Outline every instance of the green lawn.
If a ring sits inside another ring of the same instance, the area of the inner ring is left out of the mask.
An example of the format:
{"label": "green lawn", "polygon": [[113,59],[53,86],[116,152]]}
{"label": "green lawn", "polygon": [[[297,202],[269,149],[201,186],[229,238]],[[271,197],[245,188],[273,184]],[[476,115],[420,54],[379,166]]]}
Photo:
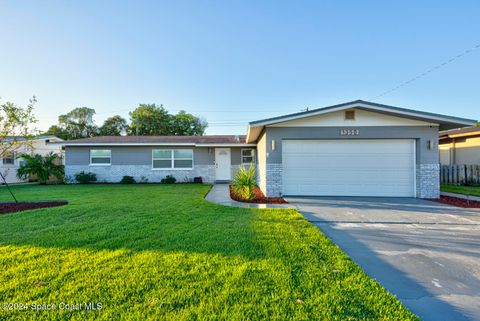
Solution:
{"label": "green lawn", "polygon": [[[0,216],[0,301],[45,304],[100,302],[103,309],[94,312],[60,310],[37,312],[31,310],[19,312],[0,310],[0,319],[15,320],[34,317],[39,319],[164,320],[409,320],[417,319],[395,298],[369,277],[318,230],[294,210],[264,210],[231,208],[209,203],[202,198],[210,188],[205,185],[78,185],[74,186],[18,186],[14,188],[19,200],[41,200],[64,199],[70,202],[68,206],[9,214]],[[0,201],[10,200],[5,188],[0,188]]]}
{"label": "green lawn", "polygon": [[442,184],[441,187],[441,191],[448,192],[463,194],[476,196],[480,196],[480,186],[462,186],[452,185]]}

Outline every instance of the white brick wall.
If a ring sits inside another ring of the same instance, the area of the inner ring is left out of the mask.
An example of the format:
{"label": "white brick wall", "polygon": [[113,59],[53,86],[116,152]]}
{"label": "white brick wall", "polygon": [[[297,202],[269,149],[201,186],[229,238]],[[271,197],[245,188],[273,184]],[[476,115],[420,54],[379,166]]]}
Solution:
{"label": "white brick wall", "polygon": [[213,183],[215,178],[215,169],[214,165],[195,165],[193,170],[152,170],[151,165],[122,165],[100,166],[69,165],[65,167],[65,174],[71,183],[75,183],[74,176],[77,173],[82,171],[96,173],[98,182],[119,182],[123,176],[133,176],[137,182],[142,182],[141,176],[148,178],[148,182],[159,182],[168,175],[173,175],[177,180],[177,182],[183,182],[188,179],[191,180],[195,177],[201,176],[204,183]]}
{"label": "white brick wall", "polygon": [[282,164],[266,164],[266,191],[264,191],[267,197],[278,197],[282,195],[282,175],[283,171]]}
{"label": "white brick wall", "polygon": [[440,194],[440,164],[418,164],[416,168],[416,193],[418,198],[439,198]]}

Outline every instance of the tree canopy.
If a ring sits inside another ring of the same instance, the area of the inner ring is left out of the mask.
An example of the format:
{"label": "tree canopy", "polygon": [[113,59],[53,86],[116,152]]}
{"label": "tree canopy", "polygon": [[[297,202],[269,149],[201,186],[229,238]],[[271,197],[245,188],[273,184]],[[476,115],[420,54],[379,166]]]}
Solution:
{"label": "tree canopy", "polygon": [[63,128],[57,125],[51,125],[47,131],[43,133],[45,134],[43,135],[53,135],[63,139],[69,139],[70,136],[68,132]]}
{"label": "tree canopy", "polygon": [[99,129],[99,135],[104,136],[118,136],[126,134],[126,131],[128,127],[127,121],[122,117],[118,115],[116,115],[106,119],[103,124]]}
{"label": "tree canopy", "polygon": [[96,136],[98,133],[98,128],[93,121],[93,117],[95,113],[94,109],[86,107],[77,107],[71,111],[66,114],[58,116],[59,127],[65,130],[70,137],[68,139],[74,139],[90,137]]}
{"label": "tree canopy", "polygon": [[150,104],[141,104],[130,113],[130,123],[119,115],[112,116],[106,119],[100,128],[95,123],[93,119],[96,110],[86,107],[78,107],[67,113],[58,117],[58,124],[50,126],[45,134],[58,136],[63,139],[76,139],[97,136],[141,135],[145,136],[160,135],[203,135],[208,125],[206,121],[183,110],[176,114],[170,114],[162,105]]}
{"label": "tree canopy", "polygon": [[161,105],[157,106],[156,104],[140,104],[137,108],[130,113],[130,128],[129,135],[144,135],[148,136],[155,135],[169,135],[170,129],[171,116],[165,108]]}
{"label": "tree canopy", "polygon": [[11,102],[7,102],[0,105],[0,158],[2,158],[9,154],[18,150],[21,146],[26,147],[32,147],[32,140],[36,134],[36,130],[31,126],[37,122],[37,121],[33,113],[34,106],[37,101],[34,95],[26,107],[19,106]]}
{"label": "tree canopy", "polygon": [[129,135],[203,135],[208,124],[205,120],[181,110],[177,115],[170,114],[162,105],[148,104],[140,104],[135,110],[130,113],[130,124]]}
{"label": "tree canopy", "polygon": [[206,121],[186,112],[182,110],[177,114],[173,116],[173,120],[170,128],[171,132],[171,135],[203,135],[208,125]]}

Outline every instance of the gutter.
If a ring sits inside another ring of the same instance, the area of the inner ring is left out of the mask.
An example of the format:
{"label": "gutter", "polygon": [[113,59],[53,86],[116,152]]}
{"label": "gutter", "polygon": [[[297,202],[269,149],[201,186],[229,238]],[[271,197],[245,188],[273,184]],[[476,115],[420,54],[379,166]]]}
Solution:
{"label": "gutter", "polygon": [[478,131],[476,131],[464,133],[453,134],[449,134],[448,137],[453,138],[463,137],[472,136],[480,135],[480,130]]}
{"label": "gutter", "polygon": [[257,144],[239,143],[238,144],[232,143],[216,143],[218,144],[212,143],[69,143],[65,141],[63,142],[49,142],[46,144],[51,145],[74,146],[179,146],[202,147],[255,147]]}

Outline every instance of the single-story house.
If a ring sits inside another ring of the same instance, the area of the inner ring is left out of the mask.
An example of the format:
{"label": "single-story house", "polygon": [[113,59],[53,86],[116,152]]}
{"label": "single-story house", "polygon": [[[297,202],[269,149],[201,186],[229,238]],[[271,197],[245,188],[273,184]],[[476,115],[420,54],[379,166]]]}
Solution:
{"label": "single-story house", "polygon": [[471,127],[442,131],[439,132],[439,159],[441,165],[471,165],[480,164],[480,127],[475,126]]}
{"label": "single-story house", "polygon": [[475,120],[424,112],[358,100],[352,102],[266,119],[249,122],[246,136],[142,136],[96,137],[63,142],[65,149],[66,175],[71,176],[81,171],[94,172],[100,181],[117,182],[125,175],[134,176],[137,181],[147,180],[154,183],[169,174],[181,181],[201,176],[204,182],[229,181],[237,168],[242,164],[256,163],[258,182],[263,192],[270,197],[286,195],[331,196],[378,196],[438,198],[439,192],[438,131],[474,125]]}
{"label": "single-story house", "polygon": [[[29,154],[39,154],[44,156],[52,152],[61,155],[62,149],[60,145],[56,144],[49,144],[52,143],[58,143],[64,141],[60,138],[53,135],[44,135],[42,136],[36,136],[28,146],[22,143],[25,139],[21,137],[11,137],[6,139],[10,140],[14,140],[19,143],[16,144],[14,150],[11,151],[1,159],[0,168],[0,172],[6,179],[7,183],[21,183],[26,181],[17,178],[16,174],[19,167],[23,161],[20,155],[24,153]],[[0,184],[4,183],[0,177]]]}

